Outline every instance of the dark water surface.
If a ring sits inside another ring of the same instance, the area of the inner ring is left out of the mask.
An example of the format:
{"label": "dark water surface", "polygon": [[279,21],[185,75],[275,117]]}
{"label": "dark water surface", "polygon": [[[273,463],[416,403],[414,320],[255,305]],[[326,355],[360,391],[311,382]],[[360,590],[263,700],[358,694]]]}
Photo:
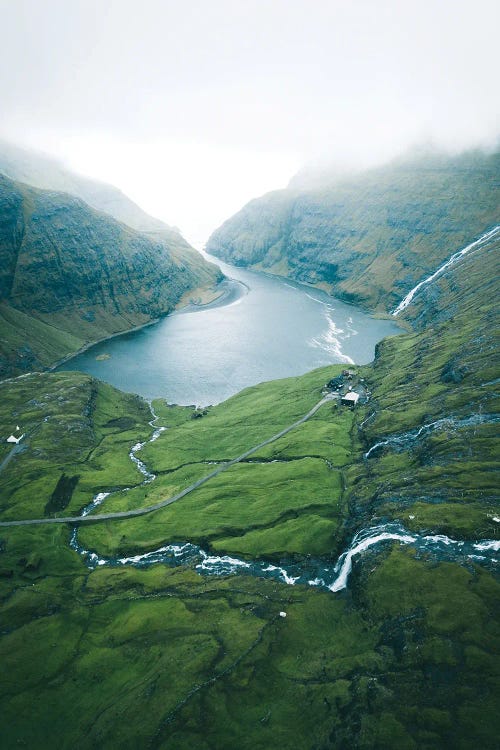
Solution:
{"label": "dark water surface", "polygon": [[[137,393],[147,398],[164,397],[171,403],[205,405],[218,403],[246,387],[260,382],[304,373],[314,368],[332,363],[367,363],[373,359],[375,344],[384,337],[402,331],[393,321],[375,319],[355,307],[336,300],[325,293],[293,282],[228,265],[209,257],[235,282],[226,285],[226,304],[177,312],[149,327],[100,343],[61,366],[58,370],[79,370],[89,373],[126,391]],[[110,355],[107,359],[95,359],[103,355]]]}

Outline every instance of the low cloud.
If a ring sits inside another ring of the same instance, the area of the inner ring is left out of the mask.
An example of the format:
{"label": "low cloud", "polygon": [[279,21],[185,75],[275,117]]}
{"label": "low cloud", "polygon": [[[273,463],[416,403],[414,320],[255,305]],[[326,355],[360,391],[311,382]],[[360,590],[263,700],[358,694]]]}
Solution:
{"label": "low cloud", "polygon": [[[299,163],[319,157],[353,165],[372,164],[390,157],[416,143],[429,142],[450,150],[495,144],[500,128],[500,106],[497,92],[497,32],[500,15],[498,2],[450,0],[409,2],[321,0],[256,0],[248,5],[227,0],[173,2],[161,0],[46,0],[0,0],[0,12],[4,34],[0,54],[1,135],[15,141],[48,150],[87,171],[116,182],[123,188],[135,184],[134,197],[148,207],[160,185],[157,166],[161,165],[165,204],[154,210],[189,233],[196,231],[188,216],[202,216],[203,234],[211,221],[203,204],[203,191],[212,184],[211,204],[212,228],[233,209],[236,195],[244,201],[257,193],[285,183]],[[185,208],[180,217],[168,209],[176,183]],[[130,168],[126,186],[122,175],[128,152],[117,159],[116,148],[129,148]],[[157,156],[157,164],[137,164],[139,154]],[[82,165],[82,152],[94,154]]]}

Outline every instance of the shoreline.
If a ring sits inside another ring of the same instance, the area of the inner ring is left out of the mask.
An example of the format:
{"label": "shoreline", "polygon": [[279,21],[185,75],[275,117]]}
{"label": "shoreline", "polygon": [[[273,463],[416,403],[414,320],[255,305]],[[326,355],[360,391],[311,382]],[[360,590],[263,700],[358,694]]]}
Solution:
{"label": "shoreline", "polygon": [[74,353],[69,354],[48,367],[44,368],[44,372],[52,372],[62,365],[99,344],[113,339],[126,334],[135,332],[159,322],[163,317],[167,317],[170,313],[167,313],[166,315],[159,318],[153,319],[145,323],[126,330],[114,333],[92,342],[86,344]]}
{"label": "shoreline", "polygon": [[217,284],[217,288],[224,286],[225,287],[215,299],[206,303],[198,303],[189,302],[178,309],[174,308],[169,312],[164,315],[128,329],[111,334],[102,338],[86,344],[76,351],[67,355],[43,370],[47,372],[54,372],[59,366],[63,365],[97,345],[124,335],[139,331],[147,327],[155,325],[165,318],[178,314],[200,311],[232,304],[248,293],[249,287],[242,282],[229,278],[225,278]]}
{"label": "shoreline", "polygon": [[[346,298],[340,293],[334,292],[326,282],[319,282],[315,284],[311,282],[301,281],[292,277],[278,273],[262,268],[249,265],[236,266],[243,271],[259,274],[269,278],[278,279],[284,282],[289,283],[296,288],[304,287],[314,291],[321,291],[328,295],[332,300],[336,300],[361,311],[376,320],[394,320],[404,333],[414,330],[402,321],[396,321],[390,312],[376,309],[371,309],[361,302]],[[204,251],[203,256],[212,263],[222,263],[229,266],[233,265],[229,261]]]}
{"label": "shoreline", "polygon": [[250,291],[250,287],[242,281],[233,278],[227,277],[218,283],[218,287],[224,287],[216,298],[205,303],[189,302],[180,308],[175,310],[172,314],[177,314],[193,312],[222,307],[231,305],[238,301]]}

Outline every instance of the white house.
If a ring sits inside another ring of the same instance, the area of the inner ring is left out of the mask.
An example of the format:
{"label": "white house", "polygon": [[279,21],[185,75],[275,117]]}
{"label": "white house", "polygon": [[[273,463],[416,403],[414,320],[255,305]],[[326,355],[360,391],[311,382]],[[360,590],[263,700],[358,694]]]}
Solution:
{"label": "white house", "polygon": [[359,399],[359,394],[353,391],[349,391],[343,396],[342,396],[341,400],[342,404],[355,406],[357,403]]}
{"label": "white house", "polygon": [[23,434],[18,437],[11,435],[7,438],[7,442],[10,443],[18,444],[21,441],[24,436],[24,434]]}

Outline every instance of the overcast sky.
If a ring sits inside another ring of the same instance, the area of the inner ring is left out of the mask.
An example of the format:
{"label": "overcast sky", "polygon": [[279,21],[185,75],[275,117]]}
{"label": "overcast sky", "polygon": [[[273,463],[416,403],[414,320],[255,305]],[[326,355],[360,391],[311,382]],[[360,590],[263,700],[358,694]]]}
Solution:
{"label": "overcast sky", "polygon": [[344,163],[373,164],[415,143],[429,140],[451,149],[492,143],[500,131],[498,31],[500,15],[499,0],[76,0],[0,0],[0,23],[3,31],[0,49],[0,134],[22,145],[34,146],[60,157],[76,170],[117,184],[149,212],[181,228],[187,238],[198,244],[217,226],[250,198],[284,185],[303,162],[319,156]]}

